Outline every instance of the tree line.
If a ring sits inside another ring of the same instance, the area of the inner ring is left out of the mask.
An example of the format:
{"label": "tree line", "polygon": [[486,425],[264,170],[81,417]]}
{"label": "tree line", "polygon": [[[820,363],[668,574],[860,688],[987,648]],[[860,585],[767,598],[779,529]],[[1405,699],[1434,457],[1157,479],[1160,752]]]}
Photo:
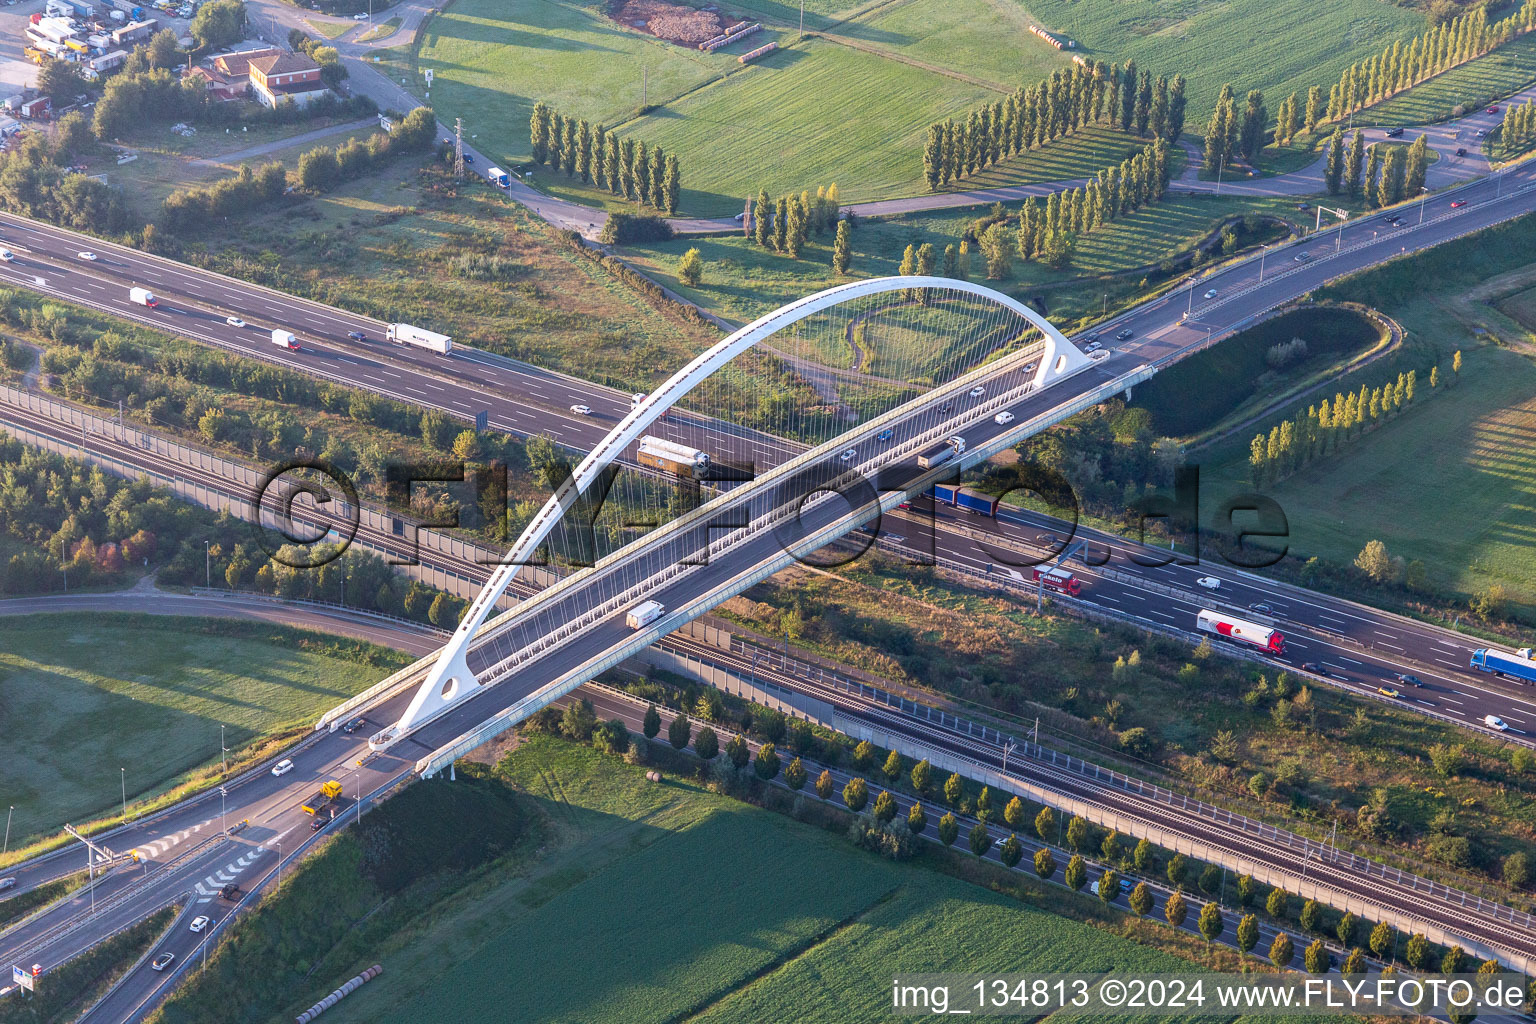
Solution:
{"label": "tree line", "polygon": [[[1416,396],[1417,372],[1410,370],[1379,386],[1362,385],[1358,391],[1347,394],[1340,392],[1316,405],[1309,406],[1304,416],[1285,420],[1254,436],[1250,444],[1249,470],[1254,485],[1278,482],[1316,460],[1333,453],[1412,404]],[[1432,388],[1439,387],[1437,368],[1432,374]]]}
{"label": "tree line", "polygon": [[670,214],[677,213],[680,197],[680,167],[675,155],[665,153],[660,146],[648,147],[646,142],[623,138],[601,124],[593,126],[585,119],[574,119],[541,102],[535,104],[530,120],[530,139],[533,164],[547,165],[611,193]]}
{"label": "tree line", "polygon": [[[254,169],[244,164],[235,175],[206,185],[179,188],[163,201],[159,219],[160,227],[174,234],[190,233],[207,228],[214,221],[249,212],[252,208],[281,198],[288,186],[288,176],[282,164],[273,162]],[[359,177],[397,155],[424,151],[432,146],[436,133],[434,116],[430,108],[417,108],[386,132],[369,136],[366,141],[355,139],[338,148],[322,145],[302,153],[298,166],[298,184],[316,192]]]}
{"label": "tree line", "polygon": [[[1162,199],[1169,181],[1168,144],[1158,137],[1116,167],[1102,169],[1084,185],[1050,194],[1042,203],[1032,196],[1024,200],[1013,231],[1008,232],[1006,216],[999,203],[990,218],[984,218],[971,228],[985,261],[986,277],[995,280],[1006,278],[1012,271],[1012,259],[1037,260],[1056,270],[1070,265],[1077,237]],[[944,267],[946,276],[963,276],[968,262],[968,249],[945,248]]]}
{"label": "tree line", "polygon": [[971,110],[963,120],[950,119],[930,125],[923,155],[924,177],[931,191],[979,172],[1007,158],[1047,144],[1086,125],[1099,123],[1143,137],[1150,135],[1173,142],[1183,131],[1186,103],[1184,76],[1153,78],[1149,71],[1138,71],[1134,61],[1121,65],[1090,60],[1056,72],[1032,87],[1021,87],[1004,99]]}
{"label": "tree line", "polygon": [[[1248,92],[1242,114],[1238,115],[1233,87],[1230,82],[1223,85],[1206,131],[1204,147],[1204,169],[1209,173],[1219,173],[1222,168],[1240,158],[1251,165],[1256,164],[1259,154],[1266,142],[1268,114],[1262,92],[1254,89]],[[1295,111],[1294,98],[1287,98],[1287,110]]]}
{"label": "tree line", "polygon": [[[775,201],[770,199],[766,189],[760,189],[743,224],[744,230],[757,245],[796,259],[811,235],[820,235],[838,223],[839,207],[837,184],[818,187],[814,196],[807,189],[798,195],[786,194]],[[837,272],[847,273],[846,261]]]}
{"label": "tree line", "polygon": [[1486,6],[1479,5],[1462,15],[1442,23],[1410,41],[1406,48],[1399,39],[1376,55],[1349,66],[1330,90],[1327,111],[1327,120],[1338,120],[1448,69],[1471,60],[1536,27],[1536,0],[1527,0],[1518,10],[1493,25],[1488,24]]}
{"label": "tree line", "polygon": [[1368,205],[1376,207],[1386,206],[1417,196],[1425,186],[1428,163],[1427,137],[1421,134],[1409,147],[1384,141],[1366,146],[1363,129],[1355,131],[1346,150],[1342,129],[1335,129],[1329,141],[1324,172],[1325,186],[1330,194],[1346,193],[1353,197],[1364,198]]}
{"label": "tree line", "polygon": [[1536,103],[1529,101],[1522,104],[1509,106],[1505,111],[1499,130],[1502,150],[1505,156],[1511,156],[1523,152],[1536,144]]}

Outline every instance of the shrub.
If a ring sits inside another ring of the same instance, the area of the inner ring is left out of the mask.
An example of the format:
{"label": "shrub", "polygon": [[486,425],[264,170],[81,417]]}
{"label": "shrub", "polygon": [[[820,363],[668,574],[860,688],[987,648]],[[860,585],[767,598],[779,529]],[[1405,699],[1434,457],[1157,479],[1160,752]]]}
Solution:
{"label": "shrub", "polygon": [[605,244],[639,244],[671,240],[673,236],[673,229],[666,219],[658,216],[643,215],[615,212],[609,214],[599,239]]}

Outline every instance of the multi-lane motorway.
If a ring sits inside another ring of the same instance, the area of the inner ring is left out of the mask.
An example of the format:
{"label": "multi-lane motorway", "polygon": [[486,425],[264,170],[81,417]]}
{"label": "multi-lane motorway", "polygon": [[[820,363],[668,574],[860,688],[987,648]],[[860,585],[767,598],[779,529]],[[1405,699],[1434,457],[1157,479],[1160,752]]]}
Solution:
{"label": "multi-lane motorway", "polygon": [[[265,331],[279,325],[301,335],[305,351],[281,359],[309,372],[466,417],[488,408],[494,426],[519,433],[546,432],[575,447],[588,447],[628,408],[627,399],[592,385],[469,353],[442,360],[406,349],[383,348],[377,323],[44,226],[3,217],[0,236],[19,258],[0,267],[0,280],[79,301],[208,342],[271,357]],[[1084,387],[1151,361],[1174,356],[1340,274],[1446,240],[1536,207],[1536,194],[1514,190],[1531,182],[1527,171],[1503,181],[1479,182],[1453,194],[1468,205],[1452,211],[1447,195],[1426,201],[1423,226],[1415,225],[1415,207],[1405,228],[1387,228],[1377,217],[1269,254],[1262,277],[1256,259],[1206,277],[1197,288],[1218,290],[1216,299],[1195,305],[1186,323],[1183,292],[1140,308],[1111,324],[1104,337],[1126,329],[1132,338],[1080,379]],[[1419,697],[1451,715],[1460,697],[1493,702],[1518,725],[1536,721],[1523,709],[1536,707],[1495,688],[1477,686],[1452,669],[1467,649],[1446,633],[1321,598],[1231,576],[1222,595],[1240,607],[1257,599],[1273,605],[1301,654],[1311,642],[1305,627],[1316,628],[1319,663],[1344,678],[1390,667],[1394,645],[1422,664],[1440,664],[1446,672]],[[345,777],[348,792],[369,792],[409,772],[411,760],[529,690],[521,672],[509,684],[490,690],[386,753],[368,760],[361,740],[343,733],[322,735],[296,759],[300,768],[282,780],[259,774],[233,790],[252,826],[236,839],[225,839],[172,870],[213,877],[253,849],[279,841],[303,820],[295,806],[304,789],[329,776]],[[1146,587],[1114,578],[1090,580],[1089,593],[1118,604],[1140,601],[1170,617],[1193,613],[1194,601],[1178,606],[1151,590],[1163,573],[1188,595],[1187,567],[1148,570],[1116,559],[1113,571],[1144,575]],[[172,839],[211,819],[216,792],[130,834],[136,844]],[[1325,636],[1351,633],[1378,648],[1378,658],[1327,651]],[[126,300],[130,284],[150,286],[166,299],[159,310],[132,306]],[[1031,396],[1018,408],[1022,419],[1050,407],[1060,396],[1052,389]],[[572,667],[574,654],[557,652],[539,662],[540,676]],[[601,644],[621,640],[622,624],[613,622],[584,639]],[[387,721],[401,709],[399,697],[369,715],[373,725]],[[718,571],[690,574],[687,591],[721,580]],[[576,417],[560,411],[576,401],[593,406],[595,417]],[[224,322],[235,315],[260,327],[238,328]],[[358,344],[345,337],[353,329],[372,339]],[[77,258],[85,248],[99,253],[96,262]],[[669,603],[687,599],[688,593],[662,594]],[[1304,248],[1313,258],[1301,263],[1291,257]]]}

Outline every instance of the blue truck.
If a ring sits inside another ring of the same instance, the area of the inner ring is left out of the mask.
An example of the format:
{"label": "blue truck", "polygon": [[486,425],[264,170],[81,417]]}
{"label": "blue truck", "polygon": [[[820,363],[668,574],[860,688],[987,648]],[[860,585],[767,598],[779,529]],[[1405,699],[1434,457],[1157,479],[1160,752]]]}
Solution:
{"label": "blue truck", "polygon": [[1478,649],[1473,652],[1470,659],[1470,667],[1485,672],[1489,672],[1501,677],[1513,677],[1525,683],[1536,683],[1536,661],[1532,657],[1531,648],[1523,648],[1512,655],[1491,649]]}
{"label": "blue truck", "polygon": [[970,512],[991,517],[995,516],[998,503],[998,499],[990,495],[964,487],[936,484],[933,489],[933,496],[936,500]]}

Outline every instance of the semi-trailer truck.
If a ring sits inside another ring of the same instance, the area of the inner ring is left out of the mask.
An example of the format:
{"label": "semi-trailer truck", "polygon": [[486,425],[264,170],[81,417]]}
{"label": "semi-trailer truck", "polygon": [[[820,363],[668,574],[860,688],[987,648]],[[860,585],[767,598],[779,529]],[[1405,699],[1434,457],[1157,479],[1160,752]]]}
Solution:
{"label": "semi-trailer truck", "polygon": [[935,499],[963,510],[991,517],[995,516],[999,498],[969,488],[950,485],[936,484],[933,489],[933,495]]}
{"label": "semi-trailer truck", "polygon": [[966,446],[964,437],[952,436],[945,441],[943,445],[920,455],[917,460],[919,468],[928,469],[942,464],[963,453]]}
{"label": "semi-trailer truck", "polygon": [[681,477],[701,480],[708,476],[711,468],[711,456],[707,453],[682,444],[644,434],[640,440],[636,459],[641,465],[671,473]]}
{"label": "semi-trailer truck", "polygon": [[441,355],[451,354],[452,348],[452,337],[418,328],[412,325],[400,323],[387,324],[386,339],[397,344],[411,345],[429,350]]}
{"label": "semi-trailer truck", "polygon": [[1278,631],[1262,625],[1208,610],[1198,612],[1196,625],[1199,630],[1239,641],[1262,649],[1277,656],[1285,653],[1284,636]]}
{"label": "semi-trailer truck", "polygon": [[631,608],[626,617],[626,626],[634,631],[645,627],[658,618],[665,612],[665,608],[660,602],[649,600]]}
{"label": "semi-trailer truck", "polygon": [[280,329],[274,329],[271,333],[272,344],[293,351],[300,351],[300,346],[298,340],[292,332]]}
{"label": "semi-trailer truck", "polygon": [[130,301],[151,308],[155,308],[158,304],[158,300],[152,292],[146,289],[133,286],[130,290]]}
{"label": "semi-trailer truck", "polygon": [[1059,566],[1048,567],[1036,566],[1033,572],[1034,581],[1041,584],[1046,588],[1076,597],[1081,594],[1081,581],[1071,572]]}
{"label": "semi-trailer truck", "polygon": [[1536,683],[1536,664],[1530,648],[1523,648],[1511,655],[1492,649],[1478,649],[1473,652],[1470,659],[1470,667],[1502,677],[1513,677],[1524,683]]}

